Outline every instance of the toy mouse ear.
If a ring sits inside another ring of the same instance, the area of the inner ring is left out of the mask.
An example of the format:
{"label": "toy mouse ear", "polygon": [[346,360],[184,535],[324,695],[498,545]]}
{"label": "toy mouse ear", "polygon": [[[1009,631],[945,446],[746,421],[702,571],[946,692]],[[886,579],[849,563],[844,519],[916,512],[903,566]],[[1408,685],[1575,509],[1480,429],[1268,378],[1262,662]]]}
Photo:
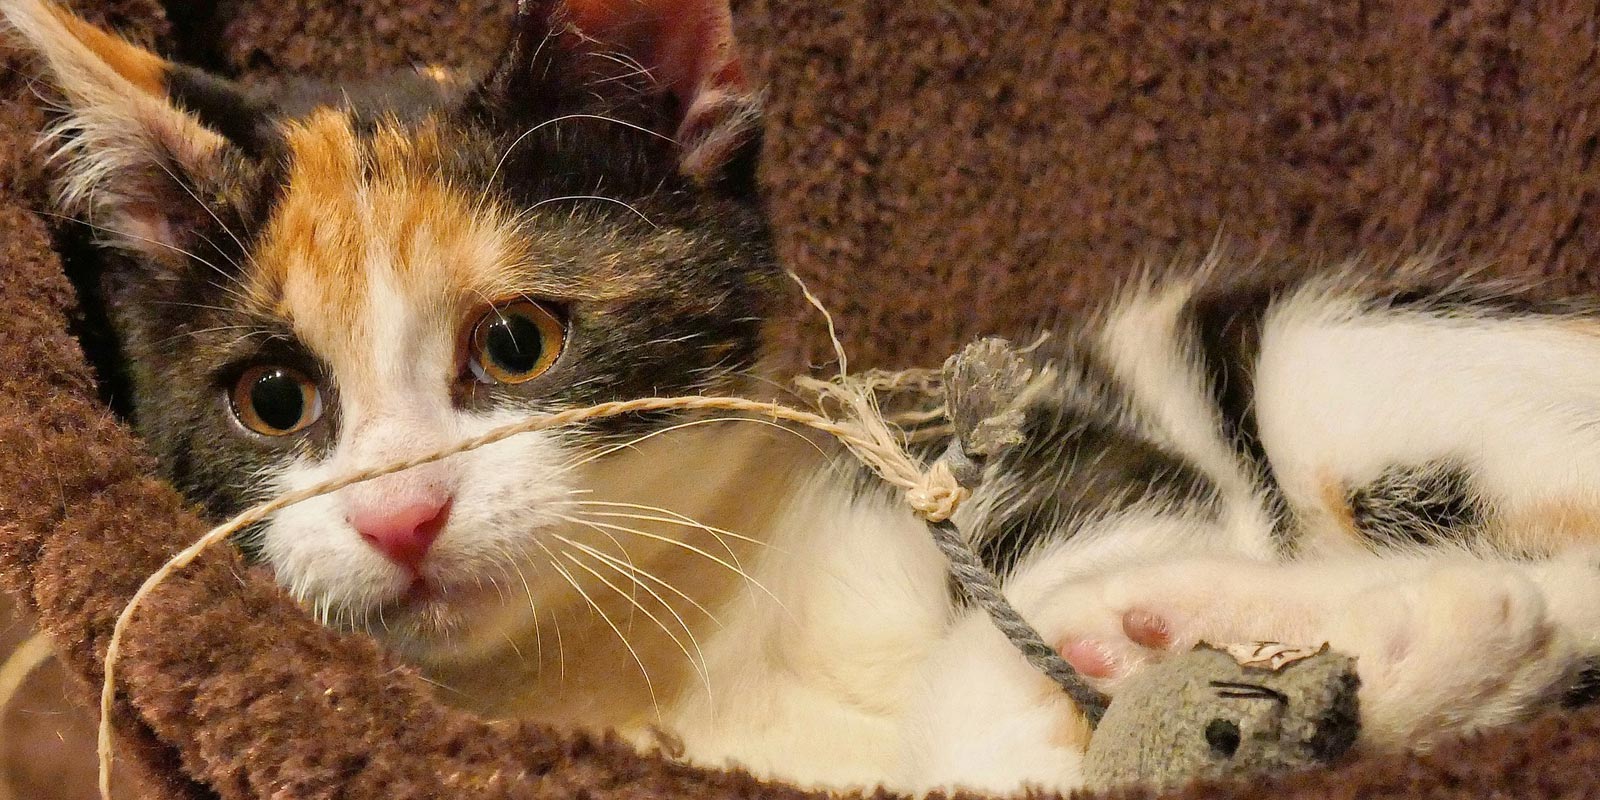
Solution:
{"label": "toy mouse ear", "polygon": [[679,171],[696,180],[711,180],[757,138],[760,115],[758,97],[748,89],[737,55],[728,0],[522,0],[518,6],[512,43],[483,86],[488,91],[503,98],[547,98],[560,92],[551,88],[561,82],[569,88],[589,82],[589,88],[620,76],[597,77],[596,67],[608,64],[613,72],[622,67],[622,77],[644,76],[647,89],[672,99],[669,129],[658,132],[671,136],[678,145]]}

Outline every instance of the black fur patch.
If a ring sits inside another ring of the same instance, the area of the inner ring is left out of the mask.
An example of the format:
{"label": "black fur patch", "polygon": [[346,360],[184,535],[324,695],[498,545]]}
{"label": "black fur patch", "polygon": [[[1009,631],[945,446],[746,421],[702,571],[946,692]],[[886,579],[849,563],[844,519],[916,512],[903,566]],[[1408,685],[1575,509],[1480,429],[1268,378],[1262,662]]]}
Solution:
{"label": "black fur patch", "polygon": [[1252,467],[1259,483],[1280,544],[1285,544],[1293,523],[1290,509],[1273,476],[1270,462],[1261,440],[1254,405],[1254,367],[1259,357],[1265,319],[1277,292],[1274,286],[1263,284],[1222,291],[1198,292],[1184,309],[1184,320],[1192,333],[1197,356],[1222,421],[1223,434]]}
{"label": "black fur patch", "polygon": [[166,75],[166,87],[169,97],[179,106],[196,114],[204,125],[228,139],[249,156],[258,158],[277,151],[279,140],[273,121],[274,109],[269,103],[237,84],[188,66],[176,65]]}
{"label": "black fur patch", "polygon": [[1193,297],[1185,310],[1185,319],[1194,335],[1199,357],[1223,420],[1224,433],[1253,463],[1266,464],[1266,454],[1261,443],[1253,406],[1253,367],[1260,353],[1263,324],[1275,292],[1266,287],[1253,287],[1238,292],[1200,293]]}
{"label": "black fur patch", "polygon": [[1004,454],[998,468],[1008,476],[990,480],[1009,486],[1017,494],[999,499],[998,512],[975,537],[984,564],[1001,575],[1010,570],[1046,537],[1072,531],[1073,523],[1095,520],[1145,502],[1168,506],[1208,506],[1215,501],[1216,487],[1198,468],[1121,421],[1130,415],[1127,391],[1099,362],[1088,344],[1070,343],[1050,361],[1062,373],[1061,388],[1028,412],[1025,428],[1026,443]]}
{"label": "black fur patch", "polygon": [[1411,286],[1375,295],[1366,305],[1374,310],[1410,311],[1435,315],[1469,314],[1499,319],[1535,316],[1553,316],[1594,315],[1596,310],[1592,303],[1577,297],[1539,297],[1521,286],[1492,284],[1480,285]]}
{"label": "black fur patch", "polygon": [[1397,466],[1387,469],[1374,480],[1349,491],[1346,500],[1356,530],[1371,544],[1382,547],[1461,543],[1481,532],[1487,510],[1473,491],[1470,472],[1463,466],[1450,462],[1436,462],[1417,466]]}
{"label": "black fur patch", "polygon": [[1585,664],[1577,679],[1562,697],[1562,707],[1571,709],[1588,706],[1600,701],[1600,658],[1591,658]]}

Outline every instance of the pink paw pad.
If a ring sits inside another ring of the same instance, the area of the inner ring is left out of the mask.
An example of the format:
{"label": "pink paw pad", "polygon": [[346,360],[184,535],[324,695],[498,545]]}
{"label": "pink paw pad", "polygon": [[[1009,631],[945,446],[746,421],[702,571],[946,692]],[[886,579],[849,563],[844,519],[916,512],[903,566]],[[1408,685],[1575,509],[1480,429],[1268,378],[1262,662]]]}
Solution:
{"label": "pink paw pad", "polygon": [[1096,679],[1107,679],[1117,675],[1120,666],[1117,659],[1101,644],[1092,640],[1072,639],[1064,642],[1058,646],[1058,652],[1073,668],[1086,677]]}
{"label": "pink paw pad", "polygon": [[1166,618],[1145,610],[1135,609],[1124,613],[1122,617],[1122,626],[1124,634],[1134,643],[1147,648],[1156,649],[1166,649],[1172,645],[1172,629]]}

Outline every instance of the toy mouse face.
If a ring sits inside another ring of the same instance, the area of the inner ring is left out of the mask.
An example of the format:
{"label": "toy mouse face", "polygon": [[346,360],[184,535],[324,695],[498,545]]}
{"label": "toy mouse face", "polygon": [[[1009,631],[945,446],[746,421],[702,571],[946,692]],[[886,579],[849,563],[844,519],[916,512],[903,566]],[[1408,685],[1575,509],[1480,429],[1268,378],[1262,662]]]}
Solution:
{"label": "toy mouse face", "polygon": [[1358,733],[1357,680],[1352,659],[1327,651],[1260,643],[1223,650],[1203,644],[1190,653],[1151,667],[1131,680],[1107,711],[1085,757],[1085,769],[1093,786],[1104,787],[1128,782],[1171,787],[1199,778],[1308,768],[1332,763],[1350,749]]}
{"label": "toy mouse face", "polygon": [[[1324,707],[1322,687],[1309,687],[1317,697],[1309,704],[1306,691],[1298,692],[1301,702],[1297,705],[1288,693],[1268,685],[1275,676],[1253,676],[1258,682],[1219,680],[1208,681],[1214,715],[1201,727],[1200,734],[1210,761],[1243,770],[1272,767],[1302,755],[1313,763],[1330,762],[1350,745],[1341,729],[1355,730],[1343,723],[1338,706]],[[1183,744],[1194,748],[1199,743],[1190,741]],[[1292,692],[1297,687],[1284,687]],[[1299,750],[1288,754],[1283,750]]]}

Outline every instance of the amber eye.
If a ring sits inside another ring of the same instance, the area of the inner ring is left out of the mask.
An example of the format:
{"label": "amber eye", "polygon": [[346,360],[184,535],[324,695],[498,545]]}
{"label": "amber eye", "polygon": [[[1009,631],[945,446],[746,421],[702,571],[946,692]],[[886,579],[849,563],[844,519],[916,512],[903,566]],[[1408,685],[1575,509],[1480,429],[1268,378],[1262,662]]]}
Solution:
{"label": "amber eye", "polygon": [[516,384],[530,380],[546,371],[560,354],[564,338],[564,325],[555,315],[538,303],[523,300],[495,306],[475,324],[469,344],[468,364],[475,378],[483,383]]}
{"label": "amber eye", "polygon": [[282,436],[297,432],[312,424],[321,416],[323,409],[321,394],[315,382],[299,371],[288,367],[266,365],[253,367],[245,371],[234,384],[230,397],[234,413],[243,425],[254,432],[269,436]]}

